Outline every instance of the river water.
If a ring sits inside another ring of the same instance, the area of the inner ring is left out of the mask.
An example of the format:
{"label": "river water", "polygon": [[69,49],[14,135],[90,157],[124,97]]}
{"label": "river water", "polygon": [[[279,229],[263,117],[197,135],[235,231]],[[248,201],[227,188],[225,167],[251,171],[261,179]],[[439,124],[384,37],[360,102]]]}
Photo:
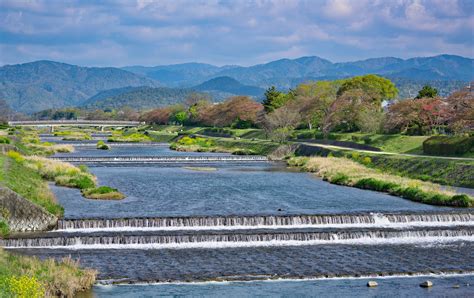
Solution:
{"label": "river water", "polygon": [[[235,162],[202,164],[90,164],[90,169],[98,178],[99,184],[119,188],[127,197],[121,201],[97,201],[84,199],[77,190],[54,186],[53,190],[65,210],[65,218],[54,231],[1,243],[18,253],[58,258],[70,255],[84,266],[98,269],[100,283],[85,297],[222,296],[240,297],[257,296],[328,296],[332,297],[427,296],[447,296],[472,297],[474,281],[474,211],[424,205],[380,193],[329,184],[309,174],[289,170],[279,162]],[[207,153],[188,153],[171,151],[165,146],[113,146],[111,151],[101,151],[89,146],[76,147],[76,152],[66,156],[203,156]],[[369,289],[363,276],[369,276],[380,284],[376,289]],[[419,283],[429,278],[436,285],[431,289],[419,288]]]}

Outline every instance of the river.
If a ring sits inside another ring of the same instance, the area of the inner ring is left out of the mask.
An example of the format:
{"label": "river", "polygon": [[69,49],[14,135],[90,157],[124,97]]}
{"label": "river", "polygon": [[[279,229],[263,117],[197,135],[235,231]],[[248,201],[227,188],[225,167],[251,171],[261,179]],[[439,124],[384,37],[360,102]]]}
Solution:
{"label": "river", "polygon": [[[173,163],[158,164],[138,163],[117,164],[89,163],[90,171],[97,176],[99,184],[116,187],[128,197],[120,201],[97,201],[84,199],[78,190],[51,186],[58,199],[65,208],[65,217],[54,231],[11,240],[3,245],[24,254],[58,258],[70,255],[84,266],[99,270],[99,284],[82,296],[113,297],[192,296],[329,296],[333,297],[420,296],[472,296],[474,281],[474,213],[472,209],[443,208],[421,204],[380,193],[329,184],[309,174],[288,169],[280,162],[254,162],[215,162],[203,164]],[[76,152],[57,156],[207,156],[207,153],[189,153],[172,151],[162,145],[112,145],[112,150],[104,151],[85,145],[76,147]],[[434,288],[424,289],[417,285],[428,278],[434,282]],[[367,276],[379,283],[377,289],[366,288]],[[209,153],[214,156],[227,156],[219,153]]]}

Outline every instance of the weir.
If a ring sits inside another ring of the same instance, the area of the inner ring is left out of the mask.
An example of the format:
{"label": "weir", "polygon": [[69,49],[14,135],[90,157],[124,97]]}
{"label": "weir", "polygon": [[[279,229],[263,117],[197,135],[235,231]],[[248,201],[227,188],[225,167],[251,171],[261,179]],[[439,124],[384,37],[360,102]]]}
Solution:
{"label": "weir", "polygon": [[384,242],[393,243],[441,242],[462,240],[467,241],[474,241],[474,229],[461,229],[421,230],[387,230],[320,232],[302,232],[248,233],[202,234],[174,235],[146,235],[78,236],[69,237],[65,236],[55,237],[4,239],[0,240],[0,245],[6,248],[69,248],[87,249],[88,247],[101,249],[120,248],[138,248],[143,245],[153,248],[171,248],[216,247],[253,246],[306,245],[329,244],[333,243],[368,244]]}
{"label": "weir", "polygon": [[198,163],[221,162],[261,162],[268,161],[267,157],[263,156],[254,156],[248,155],[250,156],[129,156],[95,157],[52,157],[50,159],[68,162],[93,163],[180,163]]}
{"label": "weir", "polygon": [[367,227],[387,227],[436,226],[474,225],[474,212],[447,212],[443,213],[424,213],[412,214],[390,213],[344,214],[311,215],[263,216],[226,216],[204,217],[172,217],[105,219],[65,219],[58,222],[57,229],[63,231],[114,230],[144,230],[149,229],[158,230],[215,229],[250,229],[271,228],[275,229],[290,228],[315,228],[320,227],[324,228]]}

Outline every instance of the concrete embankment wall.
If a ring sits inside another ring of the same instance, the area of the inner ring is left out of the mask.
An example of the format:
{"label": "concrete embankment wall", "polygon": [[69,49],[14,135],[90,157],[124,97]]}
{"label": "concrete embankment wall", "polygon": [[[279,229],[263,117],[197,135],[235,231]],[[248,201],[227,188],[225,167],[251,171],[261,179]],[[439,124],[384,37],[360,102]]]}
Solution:
{"label": "concrete embankment wall", "polygon": [[57,225],[58,218],[48,212],[41,207],[34,204],[8,188],[0,187],[0,216],[5,217],[12,232],[41,231],[50,229]]}

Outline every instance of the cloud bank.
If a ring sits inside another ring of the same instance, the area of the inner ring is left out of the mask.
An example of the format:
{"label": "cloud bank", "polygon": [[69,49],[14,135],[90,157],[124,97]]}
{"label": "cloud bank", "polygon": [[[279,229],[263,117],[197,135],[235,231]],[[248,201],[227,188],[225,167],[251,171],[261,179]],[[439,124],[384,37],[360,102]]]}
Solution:
{"label": "cloud bank", "polygon": [[195,61],[220,65],[229,64],[251,65],[277,59],[316,55],[336,62],[386,56],[407,57],[435,55],[445,53],[474,57],[474,1],[468,0],[256,0],[171,0],[167,1],[129,0],[117,1],[113,0],[95,1],[1,0],[0,5],[0,64],[11,64],[43,59],[53,60],[82,65],[101,66],[150,65],[168,64]]}

